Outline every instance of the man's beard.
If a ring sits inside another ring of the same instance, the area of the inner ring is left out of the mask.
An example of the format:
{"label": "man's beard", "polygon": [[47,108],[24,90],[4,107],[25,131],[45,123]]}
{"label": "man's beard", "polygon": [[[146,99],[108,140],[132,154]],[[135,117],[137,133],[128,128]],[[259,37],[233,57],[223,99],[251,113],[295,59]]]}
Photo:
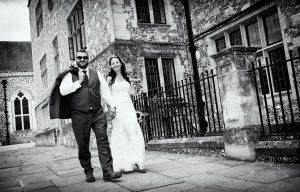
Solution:
{"label": "man's beard", "polygon": [[82,69],[83,69],[87,68],[88,64],[88,63],[83,64],[79,63],[77,63],[77,66]]}

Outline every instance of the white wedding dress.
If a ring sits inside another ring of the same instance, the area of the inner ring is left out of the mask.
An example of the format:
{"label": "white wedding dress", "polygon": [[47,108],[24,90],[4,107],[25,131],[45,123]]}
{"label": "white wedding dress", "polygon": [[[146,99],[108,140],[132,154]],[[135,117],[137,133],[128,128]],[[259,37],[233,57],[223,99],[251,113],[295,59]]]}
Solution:
{"label": "white wedding dress", "polygon": [[137,168],[136,167],[135,164],[139,165],[140,168],[143,169],[145,157],[145,145],[143,136],[142,131],[139,124],[137,120],[136,113],[129,93],[130,89],[130,85],[127,81],[123,81],[119,82],[115,81],[111,88],[113,100],[116,106],[116,117],[112,121],[112,129],[110,141],[110,146],[113,159],[113,165],[114,171],[131,171]]}

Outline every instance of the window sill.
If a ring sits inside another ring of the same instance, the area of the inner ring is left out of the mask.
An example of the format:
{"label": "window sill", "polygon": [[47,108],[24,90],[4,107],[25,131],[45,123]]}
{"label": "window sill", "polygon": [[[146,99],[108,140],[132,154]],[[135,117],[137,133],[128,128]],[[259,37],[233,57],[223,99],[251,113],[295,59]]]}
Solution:
{"label": "window sill", "polygon": [[137,25],[139,27],[147,27],[151,28],[154,27],[170,27],[172,26],[167,24],[163,24],[149,23],[142,23],[138,22]]}
{"label": "window sill", "polygon": [[214,59],[219,58],[223,56],[230,55],[234,52],[238,52],[243,53],[247,52],[250,53],[248,52],[254,53],[259,49],[254,47],[237,46],[231,46],[233,47],[226,48],[217,53],[213,55],[210,56]]}

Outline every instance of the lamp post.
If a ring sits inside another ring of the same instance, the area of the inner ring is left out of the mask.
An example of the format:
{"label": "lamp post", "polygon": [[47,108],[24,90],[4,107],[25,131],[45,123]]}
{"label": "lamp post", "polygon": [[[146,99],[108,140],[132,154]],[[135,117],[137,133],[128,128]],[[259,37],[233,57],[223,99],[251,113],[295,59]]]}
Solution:
{"label": "lamp post", "polygon": [[186,22],[186,26],[188,34],[189,46],[189,48],[191,56],[193,71],[193,77],[195,84],[195,91],[196,97],[197,111],[199,119],[200,129],[200,136],[204,136],[206,132],[208,124],[205,118],[204,108],[205,104],[203,100],[202,99],[202,94],[200,84],[200,78],[198,70],[197,62],[196,57],[196,47],[194,43],[192,27],[190,15],[189,2],[188,0],[182,0],[184,7]]}
{"label": "lamp post", "polygon": [[2,84],[4,92],[4,104],[5,110],[4,110],[6,122],[5,121],[6,129],[6,139],[8,146],[10,143],[10,138],[8,125],[9,125],[8,121],[8,117],[7,104],[7,100],[6,91],[7,85],[6,87],[7,83],[7,80],[2,80],[1,84]]}

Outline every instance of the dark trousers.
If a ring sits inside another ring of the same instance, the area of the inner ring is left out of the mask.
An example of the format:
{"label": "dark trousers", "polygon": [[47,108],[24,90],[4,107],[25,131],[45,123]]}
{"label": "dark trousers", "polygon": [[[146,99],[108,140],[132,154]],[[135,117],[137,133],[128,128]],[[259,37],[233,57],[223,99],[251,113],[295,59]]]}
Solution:
{"label": "dark trousers", "polygon": [[85,173],[94,171],[91,164],[91,154],[89,148],[90,137],[91,127],[95,134],[97,145],[99,158],[102,169],[104,174],[108,173],[108,172],[113,170],[112,161],[111,151],[109,145],[107,133],[107,120],[102,108],[97,112],[91,111],[87,113],[76,111],[72,111],[72,125],[77,144],[78,144],[78,155],[81,165],[84,169]]}

